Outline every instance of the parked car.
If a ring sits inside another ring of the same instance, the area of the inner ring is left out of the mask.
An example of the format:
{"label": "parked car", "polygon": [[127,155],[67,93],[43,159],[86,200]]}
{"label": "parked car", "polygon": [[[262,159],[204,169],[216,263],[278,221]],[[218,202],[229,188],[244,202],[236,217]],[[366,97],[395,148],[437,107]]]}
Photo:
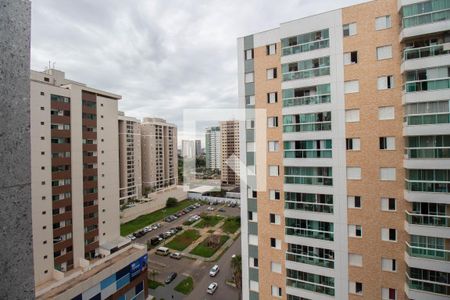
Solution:
{"label": "parked car", "polygon": [[158,229],[158,226],[156,225],[152,225],[152,230],[154,230]]}
{"label": "parked car", "polygon": [[210,270],[209,272],[209,276],[214,277],[216,276],[219,271],[220,270],[218,265],[214,265]]}
{"label": "parked car", "polygon": [[210,206],[206,209],[209,211],[213,211],[216,209],[214,207]]}
{"label": "parked car", "polygon": [[170,254],[170,250],[166,247],[160,247],[156,250],[155,254],[159,255],[166,256]]}
{"label": "parked car", "polygon": [[159,244],[162,239],[158,236],[154,237],[150,240],[151,245],[155,245]]}
{"label": "parked car", "polygon": [[143,231],[146,233],[147,233],[153,230],[152,227],[148,226],[144,227]]}
{"label": "parked car", "polygon": [[201,206],[201,204],[200,203],[196,203],[194,204],[197,208]]}
{"label": "parked car", "polygon": [[160,233],[158,236],[159,238],[164,239],[164,233]]}
{"label": "parked car", "polygon": [[183,227],[182,226],[178,226],[175,228],[179,231],[182,231],[183,229]]}
{"label": "parked car", "polygon": [[165,281],[166,284],[168,284],[172,282],[177,276],[177,273],[175,272],[173,272],[169,274]]}
{"label": "parked car", "polygon": [[181,259],[182,255],[181,257],[181,253],[177,252],[172,253],[170,254],[170,258],[177,259]]}
{"label": "parked car", "polygon": [[177,218],[178,217],[182,217],[180,216],[184,215],[180,212],[176,213]]}
{"label": "parked car", "polygon": [[219,212],[225,212],[225,209],[223,208],[218,209]]}
{"label": "parked car", "polygon": [[163,238],[166,239],[170,237],[171,235],[172,237],[172,233],[169,231],[164,233],[163,234]]}
{"label": "parked car", "polygon": [[207,293],[212,295],[217,290],[218,286],[219,285],[215,282],[213,282],[208,286],[207,291]]}
{"label": "parked car", "polygon": [[132,240],[132,241],[136,239],[137,238],[133,235],[131,234],[127,236],[128,238]]}
{"label": "parked car", "polygon": [[171,229],[167,232],[169,232],[173,235],[174,235],[178,232],[177,231],[176,229]]}

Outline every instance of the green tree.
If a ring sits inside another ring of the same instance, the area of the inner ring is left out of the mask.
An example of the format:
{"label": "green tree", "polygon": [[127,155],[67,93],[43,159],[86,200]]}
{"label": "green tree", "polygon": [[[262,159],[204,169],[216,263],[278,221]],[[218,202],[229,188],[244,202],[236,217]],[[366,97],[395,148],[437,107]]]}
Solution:
{"label": "green tree", "polygon": [[166,202],[166,207],[169,208],[177,206],[178,202],[178,200],[177,199],[173,197],[169,197]]}
{"label": "green tree", "polygon": [[241,299],[242,277],[242,259],[241,255],[234,255],[231,261],[231,268],[233,276],[233,280],[235,284],[239,291],[239,299]]}

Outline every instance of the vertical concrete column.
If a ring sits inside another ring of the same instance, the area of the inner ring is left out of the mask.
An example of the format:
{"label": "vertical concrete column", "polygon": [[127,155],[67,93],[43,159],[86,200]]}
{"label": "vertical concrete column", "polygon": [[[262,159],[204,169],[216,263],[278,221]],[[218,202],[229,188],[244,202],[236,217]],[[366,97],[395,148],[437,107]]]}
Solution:
{"label": "vertical concrete column", "polygon": [[32,242],[31,189],[30,138],[30,36],[31,5],[28,0],[0,0],[0,275],[0,299],[34,299],[34,282]]}

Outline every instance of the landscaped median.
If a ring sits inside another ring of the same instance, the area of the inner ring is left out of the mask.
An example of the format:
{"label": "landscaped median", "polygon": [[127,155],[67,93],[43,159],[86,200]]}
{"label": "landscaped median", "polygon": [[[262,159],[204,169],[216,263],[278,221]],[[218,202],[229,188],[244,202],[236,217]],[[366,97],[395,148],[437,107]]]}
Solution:
{"label": "landscaped median", "polygon": [[193,290],[194,286],[193,278],[189,276],[190,277],[187,277],[182,281],[175,287],[175,291],[177,291],[185,295],[187,295]]}
{"label": "landscaped median", "polygon": [[182,251],[189,246],[189,245],[200,237],[199,231],[192,229],[183,232],[174,237],[170,242],[165,245],[167,247],[177,251]]}
{"label": "landscaped median", "polygon": [[160,282],[150,279],[148,279],[148,287],[151,289],[155,289],[159,287],[160,286],[164,286],[164,284]]}
{"label": "landscaped median", "polygon": [[229,236],[227,235],[215,235],[213,234],[209,236],[194,248],[190,253],[191,254],[203,257],[208,258],[214,255],[229,238]]}
{"label": "landscaped median", "polygon": [[222,228],[223,232],[228,233],[234,234],[240,227],[241,226],[240,217],[228,217],[224,222],[224,223],[221,228]]}
{"label": "landscaped median", "polygon": [[200,222],[199,222],[193,227],[200,228],[213,227],[219,223],[220,221],[224,219],[224,217],[220,216],[215,216],[203,214],[202,213]]}
{"label": "landscaped median", "polygon": [[148,214],[139,217],[131,221],[121,225],[120,228],[121,235],[124,236],[135,232],[151,224],[161,220],[168,216],[173,214],[199,201],[191,200],[185,200],[179,202],[176,206],[168,208],[164,208]]}

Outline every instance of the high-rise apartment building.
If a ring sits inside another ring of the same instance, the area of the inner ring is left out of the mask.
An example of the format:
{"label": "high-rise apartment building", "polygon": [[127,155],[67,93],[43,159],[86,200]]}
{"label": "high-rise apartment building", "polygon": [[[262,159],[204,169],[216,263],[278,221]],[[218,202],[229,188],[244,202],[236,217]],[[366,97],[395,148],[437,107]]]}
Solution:
{"label": "high-rise apartment building", "polygon": [[[450,232],[449,225],[450,203],[450,1],[376,0],[284,23],[277,28],[241,38],[238,43],[239,79],[239,99],[247,114],[246,128],[242,130],[241,158],[248,168],[240,171],[243,178],[241,186],[243,273],[243,299],[286,299],[290,300],[325,299],[423,299],[442,300],[450,297]],[[263,121],[257,118],[262,110],[266,115]]]}
{"label": "high-rise apartment building", "polygon": [[193,159],[201,155],[201,141],[199,140],[182,140],[182,156],[185,158]]}
{"label": "high-rise apartment building", "polygon": [[221,150],[221,183],[224,185],[231,185],[240,186],[240,162],[239,158],[240,156],[239,121],[235,120],[228,121],[224,121],[220,122]]}
{"label": "high-rise apartment building", "polygon": [[[89,87],[87,85],[66,79],[64,72],[51,69],[44,72],[31,71],[30,115],[31,119],[32,218],[34,273],[36,288],[36,298],[43,299],[54,298],[58,299],[117,298],[125,294],[132,296],[138,295],[141,300],[147,294],[146,281],[147,258],[145,247],[130,245],[130,240],[120,236],[119,225],[119,167],[117,106],[121,96]],[[131,267],[135,263],[136,268]]]}
{"label": "high-rise apartment building", "polygon": [[119,112],[118,120],[119,138],[119,162],[120,184],[119,200],[121,204],[127,203],[129,199],[137,199],[142,197],[141,154],[141,129],[140,121],[134,117],[125,116],[123,112]]}
{"label": "high-rise apartment building", "polygon": [[176,185],[178,176],[177,169],[178,165],[177,148],[177,129],[176,125],[168,123],[164,120],[159,118],[144,118],[141,124],[142,179],[143,191],[146,193],[163,189],[170,186]]}
{"label": "high-rise apartment building", "polygon": [[206,166],[208,169],[215,170],[221,170],[221,135],[219,126],[215,126],[213,127],[206,128],[205,139]]}

